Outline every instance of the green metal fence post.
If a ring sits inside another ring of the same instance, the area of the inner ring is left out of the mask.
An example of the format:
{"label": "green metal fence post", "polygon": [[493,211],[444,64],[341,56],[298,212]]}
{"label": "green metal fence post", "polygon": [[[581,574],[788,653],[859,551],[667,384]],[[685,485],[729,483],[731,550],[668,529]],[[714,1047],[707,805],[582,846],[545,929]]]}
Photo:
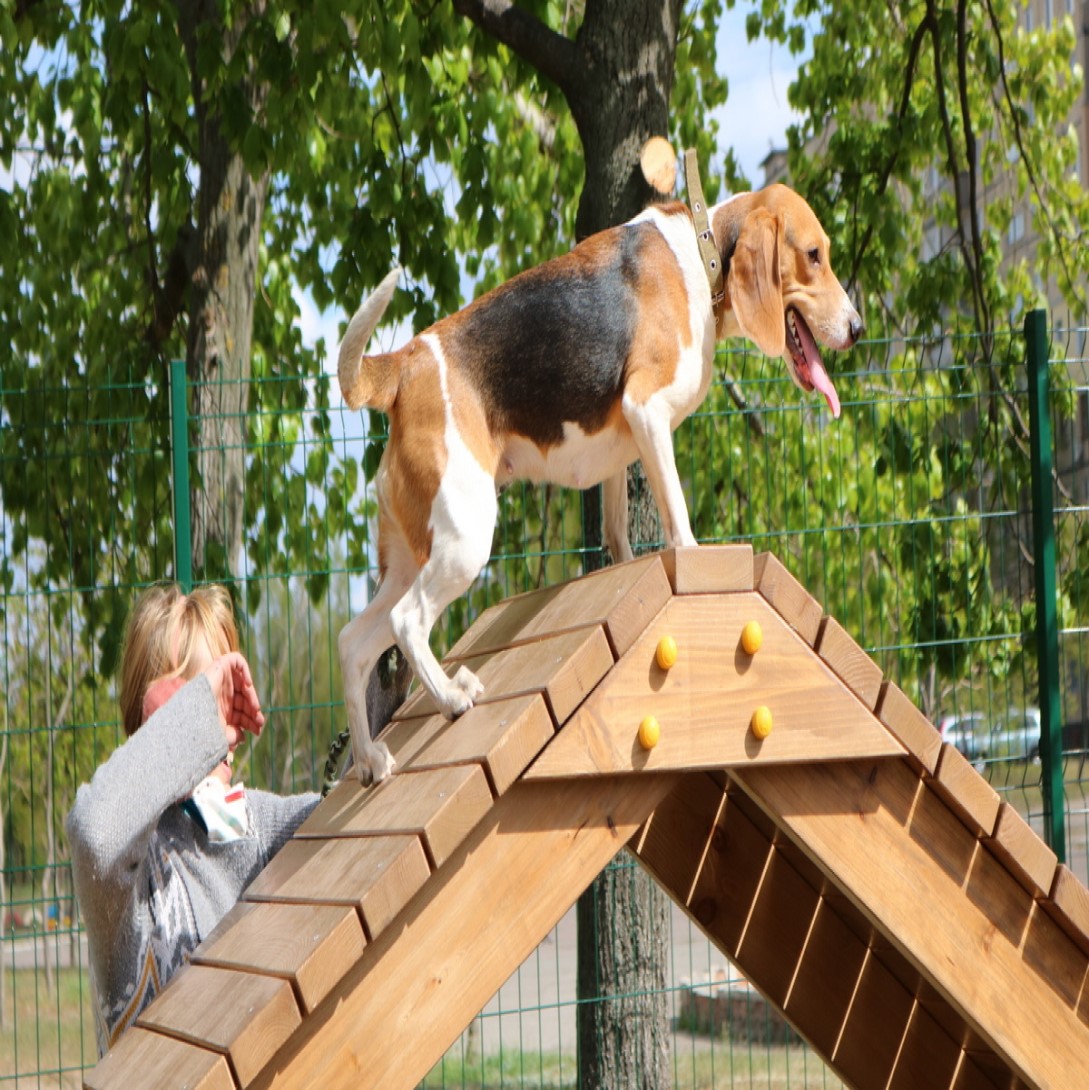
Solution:
{"label": "green metal fence post", "polygon": [[1065,805],[1062,761],[1061,706],[1059,691],[1059,666],[1052,468],[1052,438],[1050,413],[1049,352],[1046,312],[1035,309],[1026,316],[1024,327],[1029,398],[1036,635],[1039,681],[1039,705],[1041,720],[1040,754],[1042,766],[1045,839],[1061,861],[1065,861]]}
{"label": "green metal fence post", "polygon": [[173,467],[172,482],[174,517],[174,529],[175,579],[187,594],[193,588],[190,507],[187,383],[185,361],[174,360],[170,368],[171,435],[172,461]]}

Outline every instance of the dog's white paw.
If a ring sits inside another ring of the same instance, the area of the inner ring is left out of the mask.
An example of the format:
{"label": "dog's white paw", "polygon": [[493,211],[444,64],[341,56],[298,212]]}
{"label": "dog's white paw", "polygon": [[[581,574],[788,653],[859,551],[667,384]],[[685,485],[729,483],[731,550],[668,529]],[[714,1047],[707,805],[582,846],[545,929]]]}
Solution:
{"label": "dog's white paw", "polygon": [[484,686],[472,671],[462,665],[455,674],[445,692],[441,701],[441,709],[447,719],[454,719],[470,709],[484,691]]}
{"label": "dog's white paw", "polygon": [[357,761],[354,767],[355,773],[362,785],[377,784],[390,776],[394,769],[396,763],[387,746],[384,742],[373,742],[361,760]]}

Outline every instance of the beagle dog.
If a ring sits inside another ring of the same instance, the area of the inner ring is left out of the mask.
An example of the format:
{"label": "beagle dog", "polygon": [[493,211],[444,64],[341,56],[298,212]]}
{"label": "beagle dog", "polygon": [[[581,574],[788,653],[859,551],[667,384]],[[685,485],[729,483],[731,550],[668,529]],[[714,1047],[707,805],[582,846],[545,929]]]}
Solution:
{"label": "beagle dog", "polygon": [[389,439],[376,476],[380,584],[370,604],[340,632],[338,647],[356,770],[363,783],[383,780],[394,766],[386,745],[371,740],[364,698],[368,677],[383,652],[395,642],[447,718],[466,712],[483,693],[479,680],[464,666],[448,677],[429,647],[429,631],[443,609],[467,590],[489,559],[497,511],[497,488],[515,479],[550,481],[582,490],[603,482],[603,535],[615,562],[633,558],[627,535],[626,467],[641,457],[669,546],[696,545],[672,449],[672,432],[702,403],[712,381],[714,344],[723,337],[747,336],[769,357],[782,357],[796,386],[823,394],[834,417],[841,411],[836,391],[822,363],[816,342],[840,351],[855,344],[863,322],[830,268],[828,237],[805,200],[783,185],[734,196],[704,212],[725,277],[720,305],[715,309],[691,211],[681,203],[651,206],[628,223],[593,235],[564,255],[524,272],[424,331],[395,352],[364,354],[395,288],[400,270],[391,272],[351,319],[339,350],[338,376],[345,403],[389,414]]}

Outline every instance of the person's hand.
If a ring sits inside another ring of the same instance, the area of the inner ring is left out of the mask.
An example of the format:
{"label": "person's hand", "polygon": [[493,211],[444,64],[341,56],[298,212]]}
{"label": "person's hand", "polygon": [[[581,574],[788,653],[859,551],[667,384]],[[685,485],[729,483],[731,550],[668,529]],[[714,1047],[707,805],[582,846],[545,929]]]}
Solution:
{"label": "person's hand", "polygon": [[231,652],[213,661],[203,672],[208,681],[217,703],[229,746],[232,750],[242,739],[246,730],[258,737],[265,722],[247,661],[239,652]]}

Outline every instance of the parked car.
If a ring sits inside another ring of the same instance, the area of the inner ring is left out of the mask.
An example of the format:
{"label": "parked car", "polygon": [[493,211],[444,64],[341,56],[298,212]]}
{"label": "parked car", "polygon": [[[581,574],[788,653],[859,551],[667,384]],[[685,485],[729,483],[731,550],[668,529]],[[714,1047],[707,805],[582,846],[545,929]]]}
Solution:
{"label": "parked car", "polygon": [[943,716],[938,723],[938,729],[943,741],[951,744],[970,761],[975,762],[983,760],[986,756],[987,728],[986,717],[981,713],[963,713]]}
{"label": "parked car", "polygon": [[1036,760],[1040,753],[1041,719],[1039,708],[1033,707],[1019,708],[1011,707],[1003,717],[992,726],[986,756],[993,758],[1005,758],[1013,760]]}

